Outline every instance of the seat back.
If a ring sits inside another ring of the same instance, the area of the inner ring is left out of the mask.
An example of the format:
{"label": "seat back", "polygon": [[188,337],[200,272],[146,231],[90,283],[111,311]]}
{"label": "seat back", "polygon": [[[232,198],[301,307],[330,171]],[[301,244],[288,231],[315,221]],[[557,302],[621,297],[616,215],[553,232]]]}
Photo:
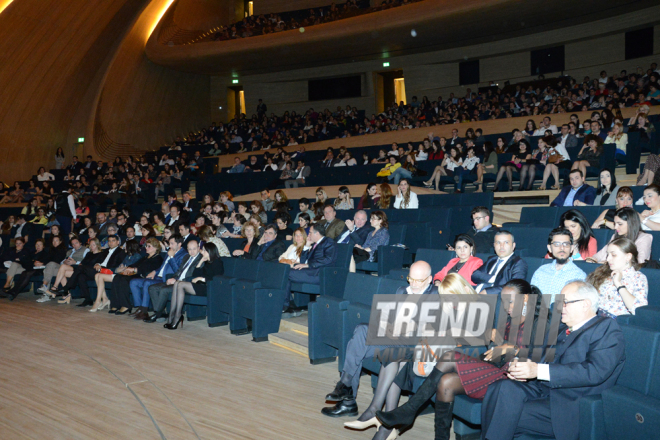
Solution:
{"label": "seat back", "polygon": [[657,389],[659,379],[655,378],[660,355],[660,332],[655,331],[648,329],[630,325],[622,325],[621,327],[624,336],[626,349],[626,362],[623,370],[617,381],[617,384],[639,392],[643,394],[648,395],[653,386]]}
{"label": "seat back", "polygon": [[444,268],[451,259],[455,257],[455,252],[446,250],[426,249],[418,249],[416,256],[416,261],[424,261],[430,264],[432,269],[432,275],[438,272]]}
{"label": "seat back", "polygon": [[537,227],[545,227],[552,228],[555,226],[556,222],[558,208],[554,207],[522,207],[519,224]]}
{"label": "seat back", "polygon": [[389,228],[390,240],[389,244],[392,245],[397,244],[404,243],[406,231],[408,226],[404,224],[390,224]]}
{"label": "seat back", "polygon": [[236,258],[226,257],[221,257],[222,259],[224,271],[223,276],[230,278],[233,277],[236,265],[236,262],[240,260]]}
{"label": "seat back", "polygon": [[649,288],[648,297],[648,305],[653,306],[660,306],[660,292],[655,287],[660,285],[660,269],[654,269],[642,268],[641,271],[647,278]]}
{"label": "seat back", "polygon": [[353,249],[352,245],[346,244],[337,244],[337,258],[334,267],[349,268],[352,255],[352,249]]}
{"label": "seat back", "polygon": [[258,280],[261,281],[263,287],[277,289],[285,289],[290,269],[289,264],[284,264],[271,262],[259,261],[259,269],[258,273],[259,275]]}
{"label": "seat back", "polygon": [[255,280],[259,279],[259,271],[261,262],[256,260],[246,260],[240,259],[236,261],[233,276],[233,278]]}
{"label": "seat back", "polygon": [[349,273],[346,280],[343,298],[353,303],[358,303],[366,305],[371,305],[373,295],[377,292],[382,279],[382,278],[365,274]]}

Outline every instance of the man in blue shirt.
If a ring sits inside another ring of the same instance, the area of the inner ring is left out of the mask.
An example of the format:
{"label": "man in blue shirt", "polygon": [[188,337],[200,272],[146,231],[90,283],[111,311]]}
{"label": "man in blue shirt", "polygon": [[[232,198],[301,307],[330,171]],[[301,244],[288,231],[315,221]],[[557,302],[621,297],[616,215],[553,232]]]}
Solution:
{"label": "man in blue shirt", "polygon": [[555,298],[568,283],[575,281],[584,281],[587,277],[585,272],[575,265],[571,257],[573,252],[574,243],[572,234],[566,228],[560,227],[552,230],[549,235],[547,248],[554,259],[551,263],[543,265],[536,270],[532,277],[531,284],[539,288],[543,295],[551,295],[550,304],[554,303]]}
{"label": "man in blue shirt", "polygon": [[577,202],[581,202],[585,205],[593,205],[596,196],[596,192],[595,188],[584,183],[584,177],[581,170],[576,169],[571,171],[569,175],[570,185],[563,188],[559,194],[551,204],[550,206],[575,206]]}

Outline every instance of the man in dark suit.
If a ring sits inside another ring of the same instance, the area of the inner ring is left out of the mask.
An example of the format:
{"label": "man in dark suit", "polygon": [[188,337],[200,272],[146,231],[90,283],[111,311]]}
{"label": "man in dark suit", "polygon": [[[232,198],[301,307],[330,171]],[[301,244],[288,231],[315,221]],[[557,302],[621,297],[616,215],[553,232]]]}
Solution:
{"label": "man in dark suit", "polygon": [[373,227],[367,224],[368,215],[363,209],[355,213],[353,221],[349,219],[345,221],[346,228],[342,234],[336,238],[337,243],[354,245],[357,244],[362,246],[366,240],[369,233],[373,231]]}
{"label": "man in dark suit", "polygon": [[[170,275],[177,272],[181,265],[183,258],[188,254],[187,249],[182,247],[183,239],[179,234],[173,234],[168,241],[168,248],[166,252],[161,253],[163,262],[159,269],[148,274],[145,278],[135,277],[130,281],[130,287],[134,306],[143,311],[147,312],[150,302],[149,287],[154,284],[163,283],[168,279]],[[148,322],[155,322],[155,319]]]}
{"label": "man in dark suit", "polygon": [[182,211],[184,211],[190,213],[197,213],[199,209],[197,203],[193,200],[192,199],[190,193],[186,191],[183,195]]}
{"label": "man in dark suit", "polygon": [[258,243],[259,246],[254,258],[257,260],[269,262],[278,262],[281,255],[287,250],[287,246],[284,241],[277,239],[277,227],[273,224],[268,224],[265,228],[264,232]]}
{"label": "man in dark suit", "polygon": [[74,176],[78,176],[80,172],[80,169],[84,168],[82,163],[78,161],[78,157],[73,155],[72,162],[67,168],[71,171]]}
{"label": "man in dark suit", "polygon": [[300,316],[301,312],[290,307],[291,293],[291,283],[320,284],[319,276],[320,268],[335,265],[337,258],[337,244],[326,236],[326,231],[324,225],[312,224],[306,242],[311,248],[303,251],[300,257],[300,263],[293,266],[293,270],[290,271],[286,288],[286,295],[283,307],[283,317]]}
{"label": "man in dark suit", "polygon": [[305,164],[305,160],[298,160],[297,167],[293,174],[292,178],[285,181],[285,188],[297,188],[300,186],[305,186],[306,179],[308,178],[311,172],[311,168]]}
{"label": "man in dark suit", "polygon": [[20,237],[23,238],[26,244],[29,242],[31,229],[31,224],[27,222],[25,215],[21,214],[16,216],[16,221],[14,225],[10,231],[10,238],[16,239]]}
{"label": "man in dark suit", "polygon": [[97,213],[96,220],[96,225],[99,231],[99,236],[103,236],[107,235],[107,229],[109,225],[105,213]]}
{"label": "man in dark suit", "polygon": [[589,185],[585,184],[585,180],[581,170],[575,169],[569,173],[570,186],[565,186],[550,205],[554,207],[559,206],[593,205],[596,196],[596,192],[595,188]]}
{"label": "man in dark suit", "polygon": [[563,439],[578,439],[580,423],[580,401],[582,397],[599,394],[615,385],[625,363],[625,351],[623,333],[615,320],[597,316],[599,293],[594,287],[584,282],[578,281],[567,284],[561,292],[565,297],[561,320],[569,330],[560,329],[555,355],[549,363],[521,362],[513,361],[509,367],[508,375],[511,380],[501,380],[489,386],[482,408],[482,439],[497,440],[507,440],[526,434]]}
{"label": "man in dark suit", "polygon": [[81,296],[85,299],[78,307],[84,307],[94,305],[86,282],[94,280],[96,274],[103,269],[108,269],[114,271],[121,263],[125,257],[125,252],[120,246],[120,238],[116,235],[110,235],[108,238],[108,244],[109,248],[103,251],[105,257],[102,262],[97,264],[93,267],[88,267],[81,265],[74,266],[74,273],[67,283],[67,290],[72,290],[76,285],[80,287]]}
{"label": "man in dark suit", "polygon": [[[483,206],[472,208],[471,214],[473,227],[469,231],[465,232],[474,239],[475,245],[474,253],[490,253],[494,251],[493,246],[495,234],[499,231],[499,227],[491,225],[491,217],[489,209]],[[448,249],[453,251],[453,248]]]}
{"label": "man in dark suit", "polygon": [[526,262],[519,257],[513,254],[515,249],[515,241],[513,235],[508,231],[500,230],[495,234],[494,241],[494,245],[496,256],[489,257],[485,264],[475,271],[472,275],[472,282],[477,284],[476,291],[491,294],[498,294],[502,291],[502,286],[512,279],[526,279],[528,267]]}
{"label": "man in dark suit", "polygon": [[183,246],[184,249],[188,249],[188,244],[192,241],[199,242],[199,238],[195,235],[191,233],[190,229],[190,225],[186,223],[180,223],[178,229],[178,230],[184,241]]}
{"label": "man in dark suit", "polygon": [[[172,294],[174,284],[178,281],[192,281],[192,275],[195,268],[202,258],[199,248],[199,244],[196,240],[192,240],[187,244],[188,255],[184,257],[178,270],[173,274],[163,283],[154,284],[149,287],[149,295],[151,299],[153,308],[155,313],[152,317],[147,316],[143,318],[145,322],[155,322],[162,316],[168,301]],[[139,319],[137,315],[135,319]]]}
{"label": "man in dark suit", "polygon": [[93,170],[97,169],[97,164],[93,159],[91,155],[87,155],[87,160],[83,165],[84,169],[85,168],[87,176],[91,175],[92,171]]}
{"label": "man in dark suit", "polygon": [[345,222],[336,217],[336,211],[333,205],[326,205],[323,210],[324,216],[325,221],[320,223],[323,223],[325,228],[325,236],[330,239],[334,240],[338,237],[341,236],[346,228]]}

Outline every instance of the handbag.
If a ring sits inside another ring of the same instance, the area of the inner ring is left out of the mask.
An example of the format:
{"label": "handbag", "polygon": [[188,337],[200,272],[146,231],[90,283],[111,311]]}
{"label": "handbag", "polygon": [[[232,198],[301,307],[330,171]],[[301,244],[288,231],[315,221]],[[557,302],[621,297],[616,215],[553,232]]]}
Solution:
{"label": "handbag", "polygon": [[551,164],[555,164],[560,162],[563,160],[563,156],[556,151],[557,150],[552,150],[548,156],[547,162]]}
{"label": "handbag", "polygon": [[105,268],[102,268],[99,273],[104,274],[113,274],[113,271],[109,269]]}

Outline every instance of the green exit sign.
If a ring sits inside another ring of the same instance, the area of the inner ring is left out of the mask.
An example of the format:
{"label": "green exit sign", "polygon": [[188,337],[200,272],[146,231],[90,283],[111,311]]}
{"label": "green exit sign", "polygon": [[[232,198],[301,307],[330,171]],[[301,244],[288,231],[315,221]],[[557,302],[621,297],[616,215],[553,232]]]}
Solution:
{"label": "green exit sign", "polygon": [[237,79],[233,79],[232,82],[234,84],[238,84],[239,82],[239,80]]}
{"label": "green exit sign", "polygon": [[78,140],[79,143],[84,143],[85,139],[84,137],[79,137]]}
{"label": "green exit sign", "polygon": [[388,62],[383,62],[383,67],[389,67],[390,65],[390,63]]}

